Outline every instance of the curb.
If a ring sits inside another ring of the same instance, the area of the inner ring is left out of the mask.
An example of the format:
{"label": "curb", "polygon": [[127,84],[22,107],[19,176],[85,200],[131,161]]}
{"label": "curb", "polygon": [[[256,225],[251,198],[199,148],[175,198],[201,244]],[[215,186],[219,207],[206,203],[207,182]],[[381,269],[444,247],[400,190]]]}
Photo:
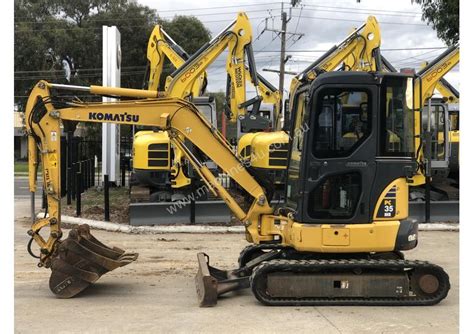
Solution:
{"label": "curb", "polygon": [[133,234],[153,234],[176,233],[195,233],[199,234],[206,233],[244,233],[244,226],[218,226],[196,225],[163,226],[134,226],[102,221],[93,220],[67,216],[62,216],[61,220],[64,223],[73,225],[88,224],[91,228],[113,232],[119,232]]}
{"label": "curb", "polygon": [[[207,233],[244,233],[245,229],[244,226],[218,226],[196,225],[163,226],[132,226],[109,222],[86,219],[68,216],[62,216],[62,222],[68,224],[74,225],[87,224],[94,229],[103,230],[113,232],[117,232],[133,234],[153,234],[176,233],[194,233],[198,234]],[[452,231],[459,232],[459,224],[455,223],[432,223],[428,224],[419,224],[419,231]]]}

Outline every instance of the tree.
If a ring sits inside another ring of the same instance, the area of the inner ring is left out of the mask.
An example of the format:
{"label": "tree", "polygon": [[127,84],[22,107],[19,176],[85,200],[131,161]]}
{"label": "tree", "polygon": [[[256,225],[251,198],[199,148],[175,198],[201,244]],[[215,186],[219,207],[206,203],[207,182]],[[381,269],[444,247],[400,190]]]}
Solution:
{"label": "tree", "polygon": [[161,21],[163,28],[173,39],[177,43],[183,47],[186,52],[190,55],[194,53],[204,44],[210,41],[211,36],[210,32],[202,23],[198,18],[191,16],[186,16],[180,15],[175,17],[170,21]]}
{"label": "tree", "polygon": [[161,20],[155,10],[139,4],[132,0],[15,0],[15,32],[14,39],[15,103],[23,110],[30,88],[41,79],[67,84],[62,67],[62,60],[66,58],[72,59],[78,75],[72,77],[69,83],[80,85],[101,84],[102,72],[102,25],[116,25],[121,34],[122,70],[121,83],[122,87],[143,88],[147,62],[146,54],[148,39],[155,24],[161,23],[169,33],[188,53],[192,53],[210,39],[210,33],[196,17],[177,16],[171,21]]}
{"label": "tree", "polygon": [[459,0],[411,0],[421,5],[423,14],[422,19],[430,24],[437,31],[437,36],[441,39],[448,45],[453,45],[459,42]]}

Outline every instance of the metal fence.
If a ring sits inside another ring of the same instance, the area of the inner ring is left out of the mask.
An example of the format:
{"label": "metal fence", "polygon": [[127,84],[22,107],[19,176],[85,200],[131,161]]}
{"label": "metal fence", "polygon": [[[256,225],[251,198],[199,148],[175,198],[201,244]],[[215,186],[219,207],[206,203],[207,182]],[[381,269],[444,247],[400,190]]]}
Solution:
{"label": "metal fence", "polygon": [[[100,140],[93,140],[81,137],[74,137],[71,132],[67,132],[66,136],[61,138],[61,196],[66,198],[67,205],[71,205],[74,200],[76,203],[76,215],[81,216],[81,194],[90,188],[101,185],[106,188],[104,199],[104,205],[107,209],[109,181],[105,184],[102,180],[101,175],[102,143]],[[120,143],[120,171],[121,177],[119,185],[126,186],[129,179],[131,170],[132,144],[132,138],[128,137],[122,137]],[[106,211],[106,217],[109,215]]]}

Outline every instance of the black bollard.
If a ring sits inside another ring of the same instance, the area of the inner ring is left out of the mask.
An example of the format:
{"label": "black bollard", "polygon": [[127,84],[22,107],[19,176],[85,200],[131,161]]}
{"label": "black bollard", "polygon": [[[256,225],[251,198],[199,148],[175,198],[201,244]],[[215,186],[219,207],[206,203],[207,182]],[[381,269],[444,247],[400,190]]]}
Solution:
{"label": "black bollard", "polygon": [[122,166],[121,175],[121,183],[122,187],[125,187],[125,166]]}
{"label": "black bollard", "polygon": [[71,191],[72,200],[76,201],[76,192],[77,184],[76,186],[77,177],[76,175],[78,171],[77,164],[78,163],[73,163],[72,166],[71,180],[72,184],[71,188],[72,192]]}
{"label": "black bollard", "polygon": [[68,167],[67,172],[67,205],[71,205],[72,187],[72,167]]}
{"label": "black bollard", "polygon": [[95,180],[94,175],[95,177],[94,166],[94,160],[92,157],[90,160],[90,183],[91,187],[93,187],[95,186],[95,182],[94,182]]}
{"label": "black bollard", "polygon": [[105,221],[110,221],[109,202],[109,177],[106,173],[104,176],[104,207]]}
{"label": "black bollard", "polygon": [[81,193],[82,189],[81,188],[81,184],[82,176],[80,172],[77,172],[76,175],[76,215],[78,218],[81,214]]}

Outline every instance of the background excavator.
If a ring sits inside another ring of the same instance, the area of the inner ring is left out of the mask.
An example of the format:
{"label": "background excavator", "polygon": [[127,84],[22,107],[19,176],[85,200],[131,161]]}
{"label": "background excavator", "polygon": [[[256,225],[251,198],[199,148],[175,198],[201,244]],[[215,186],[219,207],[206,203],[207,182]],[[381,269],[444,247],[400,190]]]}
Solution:
{"label": "background excavator", "polygon": [[[354,30],[342,41],[331,48],[298,75],[291,80],[290,95],[288,112],[292,110],[295,94],[299,87],[306,83],[311,82],[321,73],[336,71],[375,71],[377,58],[381,41],[381,35],[379,25],[375,17],[369,16],[364,24]],[[244,159],[249,161],[250,166],[269,179],[274,186],[275,199],[282,199],[285,195],[285,175],[288,163],[287,159],[289,138],[288,130],[277,127],[275,132],[257,132],[245,134],[238,142],[238,152]],[[289,125],[290,114],[285,113],[286,125]]]}
{"label": "background excavator", "polygon": [[448,138],[449,142],[449,177],[459,181],[459,106],[459,93],[446,79],[442,78],[436,86],[436,90],[441,94],[443,101],[447,108],[449,116],[449,134]]}
{"label": "background excavator", "polygon": [[[51,268],[50,289],[60,297],[71,297],[81,292],[108,271],[134,261],[138,255],[107,247],[94,238],[85,225],[72,229],[68,238],[62,240],[60,208],[60,122],[75,121],[153,126],[168,132],[171,142],[180,149],[214,195],[221,197],[246,228],[246,239],[253,244],[242,251],[239,258],[239,268],[228,272],[209,266],[209,257],[203,253],[198,254],[199,267],[196,282],[200,306],[215,306],[218,295],[249,286],[258,300],[266,305],[430,305],[438,303],[447,296],[450,287],[448,275],[440,266],[423,261],[404,260],[402,251],[413,249],[418,243],[417,222],[408,219],[408,185],[424,181],[421,154],[424,148],[422,139],[421,111],[427,96],[432,96],[433,83],[449,71],[456,61],[449,64],[439,62],[418,76],[403,73],[339,71],[319,74],[314,80],[302,84],[295,92],[292,101],[285,203],[277,208],[270,205],[269,191],[255,179],[239,156],[235,154],[225,139],[196,108],[193,103],[180,97],[163,96],[151,91],[95,86],[85,87],[54,84],[42,81],[36,84],[29,97],[26,112],[29,151],[30,191],[36,190],[37,146],[41,156],[43,181],[46,193],[49,216],[35,220],[29,234],[40,247],[40,265]],[[202,156],[208,157],[234,180],[246,194],[247,203],[240,203],[219,182],[202,160]],[[99,95],[133,98],[118,102],[86,103],[57,95],[58,90],[79,91]],[[354,119],[360,122],[357,139],[343,137],[353,129],[344,127]],[[190,141],[201,154],[196,154],[185,145],[185,141]]]}
{"label": "background excavator", "polygon": [[[414,184],[410,189],[410,197],[415,200],[421,198],[428,203],[431,199],[438,200],[458,199],[459,192],[456,180],[447,179],[450,173],[451,165],[453,166],[453,174],[456,175],[457,169],[456,160],[458,147],[450,141],[456,135],[451,135],[451,117],[448,102],[457,103],[459,98],[459,93],[442,77],[447,73],[459,62],[459,47],[456,45],[449,48],[429,63],[424,63],[421,70],[415,75],[423,79],[423,98],[426,102],[423,109],[421,121],[423,129],[426,152],[420,152],[420,159],[424,159],[426,168],[423,172],[425,180]],[[384,70],[391,72],[397,71],[382,55],[381,60]],[[443,98],[432,98],[436,88]],[[404,69],[403,71],[415,72],[415,69]],[[434,70],[439,71],[441,75],[434,75]],[[454,147],[454,153],[450,150]],[[424,186],[428,182],[428,187]]]}
{"label": "background excavator", "polygon": [[[249,21],[245,14],[240,13],[237,19],[210,42],[202,47],[190,58],[187,54],[160,26],[156,26],[149,39],[147,54],[150,71],[148,90],[157,90],[165,59],[169,59],[176,68],[189,67],[190,71],[177,71],[167,78],[167,85],[164,93],[172,94],[182,97],[191,97],[193,102],[206,116],[213,126],[217,127],[215,103],[212,98],[203,96],[207,82],[207,76],[205,71],[222,51],[229,50],[227,70],[228,80],[225,110],[231,121],[239,123],[237,137],[240,133],[265,129],[270,130],[275,126],[273,120],[279,117],[281,100],[278,90],[255,71],[251,42],[251,30]],[[199,179],[191,177],[192,169],[183,158],[182,152],[178,148],[170,146],[170,140],[166,131],[139,131],[134,135],[133,153],[133,171],[131,197],[133,201],[166,201],[180,199],[193,188],[198,188]],[[256,97],[245,101],[246,81],[250,82],[258,93]],[[178,82],[187,81],[188,85],[176,85],[173,93],[167,90],[173,81]],[[261,109],[261,102],[271,106],[270,113]],[[207,165],[216,173],[218,172],[210,160]],[[242,75],[240,71],[244,64],[243,82],[238,80]],[[245,113],[241,109],[251,105],[251,110]],[[249,60],[247,68],[244,59],[246,54]],[[240,68],[233,65],[241,63]],[[235,87],[239,81],[237,93]],[[232,56],[234,52],[237,56]]]}
{"label": "background excavator", "polygon": [[[177,148],[172,146],[167,132],[155,129],[139,130],[134,134],[133,143],[133,170],[131,174],[131,184],[130,197],[132,202],[165,201],[178,200],[185,196],[189,189],[192,182],[198,183],[198,180],[193,179],[181,151]],[[158,91],[164,64],[167,58],[177,68],[185,63],[190,56],[157,24],[151,33],[147,47],[148,71],[149,78],[147,88],[151,91]],[[217,127],[217,119],[215,101],[209,97],[201,97],[207,87],[207,72],[202,72],[194,81],[191,91],[194,103],[200,111],[204,113],[213,126]]]}

